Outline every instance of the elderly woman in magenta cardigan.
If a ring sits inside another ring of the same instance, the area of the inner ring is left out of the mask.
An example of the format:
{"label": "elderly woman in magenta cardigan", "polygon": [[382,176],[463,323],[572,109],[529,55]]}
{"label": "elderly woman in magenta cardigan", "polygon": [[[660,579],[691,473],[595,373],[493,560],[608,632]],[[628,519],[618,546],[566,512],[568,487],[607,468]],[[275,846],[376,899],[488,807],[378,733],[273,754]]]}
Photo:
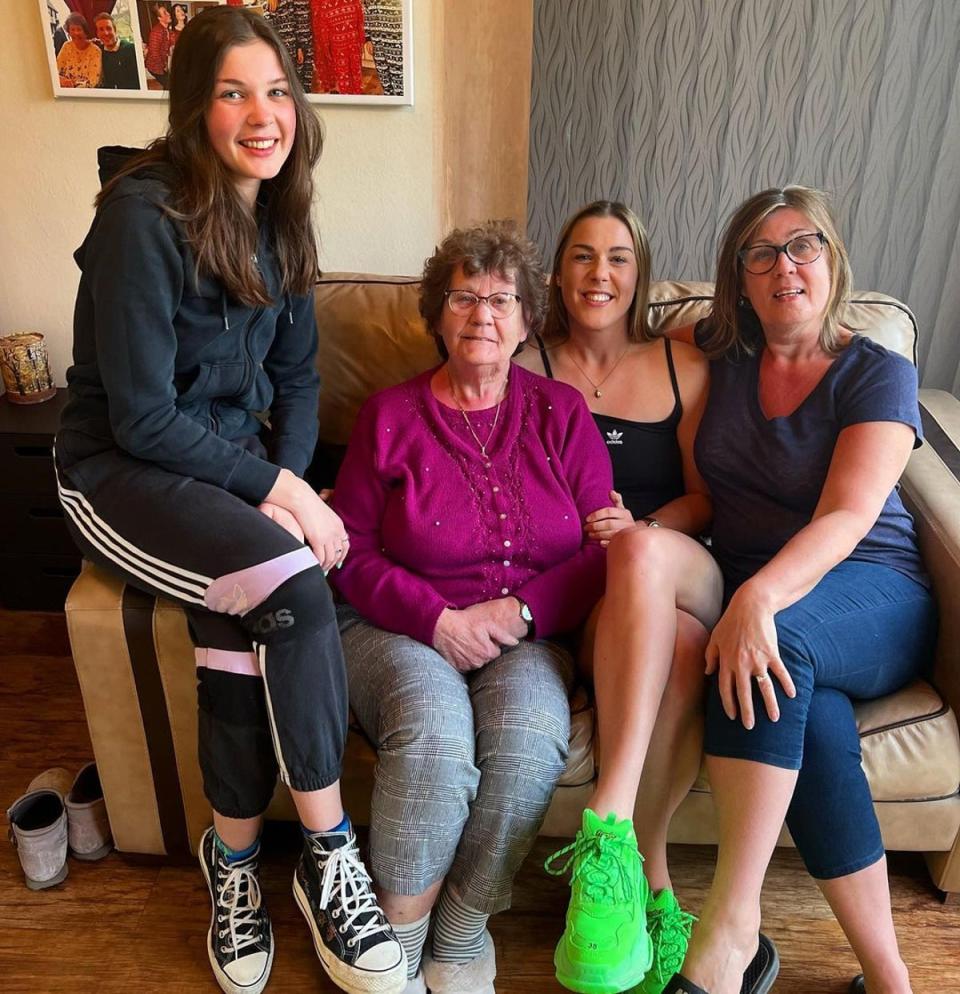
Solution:
{"label": "elderly woman in magenta cardigan", "polygon": [[[558,636],[582,622],[604,589],[604,550],[584,537],[583,519],[609,503],[610,462],[581,395],[572,388],[511,365],[512,354],[542,323],[547,288],[532,245],[505,225],[491,224],[450,234],[426,265],[419,307],[445,361],[434,369],[371,398],[361,410],[336,487],[335,500],[350,535],[350,552],[335,582],[348,604],[340,612],[353,711],[378,750],[370,842],[372,873],[382,905],[408,951],[410,990],[493,992],[495,957],[486,919],[510,905],[512,879],[534,840],[567,757],[572,660]],[[423,953],[431,913],[434,919],[432,948]]]}

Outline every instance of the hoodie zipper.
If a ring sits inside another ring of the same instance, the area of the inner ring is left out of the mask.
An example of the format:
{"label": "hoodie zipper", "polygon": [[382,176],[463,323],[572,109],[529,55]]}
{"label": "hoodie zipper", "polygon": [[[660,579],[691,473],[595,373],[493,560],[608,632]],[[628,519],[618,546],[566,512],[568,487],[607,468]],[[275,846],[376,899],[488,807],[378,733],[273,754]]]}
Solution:
{"label": "hoodie zipper", "polygon": [[[243,347],[245,359],[246,370],[239,396],[244,396],[251,386],[256,375],[256,366],[250,346],[250,340],[254,330],[264,311],[263,307],[257,307],[251,318],[247,321],[243,336]],[[251,259],[263,279],[263,273],[260,267],[258,255],[255,251]]]}

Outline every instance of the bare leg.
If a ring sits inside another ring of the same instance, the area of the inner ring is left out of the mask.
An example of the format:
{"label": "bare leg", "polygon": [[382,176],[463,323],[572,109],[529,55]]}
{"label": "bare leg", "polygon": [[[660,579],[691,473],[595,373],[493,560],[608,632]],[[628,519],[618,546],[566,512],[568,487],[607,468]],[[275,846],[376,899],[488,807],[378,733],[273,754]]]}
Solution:
{"label": "bare leg", "polygon": [[892,917],[886,862],[885,857],[862,870],[840,877],[817,881],[861,964],[868,994],[912,994],[907,968],[900,955]]}
{"label": "bare leg", "polygon": [[214,811],[213,818],[216,834],[224,844],[232,850],[239,851],[246,849],[256,841],[260,834],[263,820],[261,816],[245,819],[231,818]]}
{"label": "bare leg", "polygon": [[380,905],[389,920],[392,924],[398,925],[416,921],[430,912],[445,881],[442,879],[432,884],[421,894],[412,896],[400,895],[379,887],[375,888]]}
{"label": "bare leg", "polygon": [[[593,671],[599,727],[600,773],[590,807],[602,817],[613,811],[619,819],[632,817],[650,742],[675,660],[678,636],[678,609],[692,616],[705,628],[711,627],[720,613],[721,577],[714,561],[698,543],[680,533],[642,526],[620,532],[609,546],[607,592],[600,609],[595,637]],[[675,720],[688,721],[692,689],[686,685],[686,699],[672,715]],[[650,808],[664,808],[667,798],[658,801],[648,794],[644,801]],[[661,726],[660,733],[671,739],[680,731]],[[690,647],[685,644],[682,653],[686,669]],[[690,684],[682,675],[678,677],[680,684]]]}
{"label": "bare leg", "polygon": [[684,976],[713,994],[739,994],[743,973],[757,949],[760,920],[760,896],[764,877],[789,805],[797,778],[797,772],[752,761],[708,756],[707,766],[719,820],[719,844],[715,874],[700,920],[693,932],[682,972]]}
{"label": "bare leg", "polygon": [[708,638],[707,630],[691,615],[677,611],[677,637],[671,669],[647,753],[637,793],[634,820],[639,849],[645,856],[644,872],[653,891],[672,887],[667,865],[667,833],[672,816],[688,792],[699,772],[702,754],[704,687],[704,653]]}
{"label": "bare leg", "polygon": [[341,823],[344,816],[341,798],[339,781],[327,787],[319,790],[304,792],[291,789],[291,795],[301,823],[308,831],[315,832],[326,831]]}
{"label": "bare leg", "polygon": [[[318,791],[302,792],[291,789],[291,794],[301,822],[309,831],[324,831],[337,825],[342,821],[344,814],[340,797],[339,782]],[[213,817],[216,834],[232,850],[242,850],[252,845],[260,835],[263,821],[262,816],[244,819],[231,818],[214,811]]]}

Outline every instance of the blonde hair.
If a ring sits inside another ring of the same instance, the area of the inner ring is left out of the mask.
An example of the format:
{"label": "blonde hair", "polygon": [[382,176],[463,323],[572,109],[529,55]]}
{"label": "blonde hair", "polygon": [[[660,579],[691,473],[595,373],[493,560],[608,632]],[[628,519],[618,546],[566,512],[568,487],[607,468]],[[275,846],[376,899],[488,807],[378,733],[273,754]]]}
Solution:
{"label": "blonde hair", "polygon": [[830,273],[831,291],[823,317],[819,338],[821,348],[828,354],[837,355],[843,348],[840,321],[842,307],[852,288],[852,277],[848,256],[831,213],[828,197],[824,192],[801,186],[766,189],[751,197],[738,207],[724,227],[718,252],[714,303],[706,324],[706,336],[703,342],[703,349],[712,359],[730,351],[754,353],[756,342],[743,334],[742,324],[744,304],[741,292],[742,265],[737,254],[750,241],[763,221],[779,208],[790,207],[802,212],[822,234]]}
{"label": "blonde hair", "polygon": [[570,333],[569,318],[558,281],[561,269],[562,259],[574,227],[583,219],[593,217],[612,217],[622,222],[630,233],[638,269],[636,290],[628,314],[627,339],[634,342],[649,341],[656,337],[651,330],[648,318],[648,305],[651,263],[651,255],[648,237],[638,217],[629,207],[618,201],[598,200],[585,206],[568,219],[561,230],[552,262],[544,334],[544,339],[552,345],[568,339]]}

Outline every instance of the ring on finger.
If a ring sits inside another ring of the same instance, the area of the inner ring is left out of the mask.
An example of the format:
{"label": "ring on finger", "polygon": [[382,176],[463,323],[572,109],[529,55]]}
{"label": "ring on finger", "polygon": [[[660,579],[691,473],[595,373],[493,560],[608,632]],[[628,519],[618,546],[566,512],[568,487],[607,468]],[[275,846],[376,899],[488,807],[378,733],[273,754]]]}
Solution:
{"label": "ring on finger", "polygon": [[759,685],[763,685],[765,683],[770,681],[769,673],[765,672],[764,673],[755,675],[755,679]]}

